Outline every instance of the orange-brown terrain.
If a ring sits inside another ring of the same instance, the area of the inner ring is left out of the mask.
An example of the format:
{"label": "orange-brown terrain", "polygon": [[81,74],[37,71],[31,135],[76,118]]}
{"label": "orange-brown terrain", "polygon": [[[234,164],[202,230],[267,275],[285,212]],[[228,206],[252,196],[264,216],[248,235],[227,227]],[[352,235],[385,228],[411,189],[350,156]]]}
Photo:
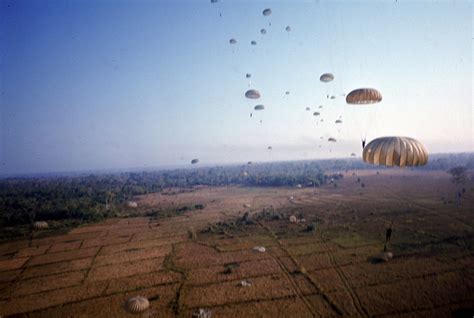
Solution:
{"label": "orange-brown terrain", "polygon": [[[129,297],[141,295],[150,299],[150,308],[139,317],[188,317],[201,308],[210,310],[213,317],[263,317],[292,316],[296,317],[371,316],[434,317],[460,315],[474,308],[474,183],[471,176],[459,208],[452,201],[456,190],[447,173],[403,170],[383,170],[379,174],[374,171],[349,171],[338,184],[315,188],[281,188],[199,187],[191,191],[170,190],[137,198],[139,206],[168,211],[187,204],[204,204],[204,209],[190,210],[178,215],[111,219],[101,223],[79,227],[64,235],[43,235],[38,232],[30,247],[28,240],[0,244],[0,316],[57,317],[118,317],[135,316],[124,310],[124,303]],[[383,249],[386,224],[391,221],[393,225],[392,241],[388,248],[394,258],[385,263],[376,259]],[[253,251],[254,246],[265,246],[266,252]],[[297,216],[298,222],[289,222],[291,215]],[[243,279],[251,286],[241,286]],[[314,225],[314,232],[307,226]]]}

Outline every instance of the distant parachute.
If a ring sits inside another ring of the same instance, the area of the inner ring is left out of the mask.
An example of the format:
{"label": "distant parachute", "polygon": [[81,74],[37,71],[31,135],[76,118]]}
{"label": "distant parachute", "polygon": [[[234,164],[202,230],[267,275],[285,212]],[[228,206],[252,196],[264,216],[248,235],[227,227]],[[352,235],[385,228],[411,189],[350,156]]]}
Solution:
{"label": "distant parachute", "polygon": [[371,88],[361,88],[351,91],[346,97],[346,102],[349,104],[372,104],[380,102],[382,100],[382,96],[380,92],[375,89]]}
{"label": "distant parachute", "polygon": [[357,155],[355,153],[351,153],[351,156],[354,157]]}
{"label": "distant parachute", "polygon": [[289,95],[290,93],[291,92],[287,91],[286,90],[285,95]]}
{"label": "distant parachute", "polygon": [[319,105],[318,108],[321,109],[323,108],[323,105]]}
{"label": "distant parachute", "polygon": [[251,78],[251,74],[249,73],[247,73],[246,76],[246,78]]}
{"label": "distant parachute", "polygon": [[288,32],[292,31],[291,30],[291,27],[290,26],[286,26],[285,30]]}
{"label": "distant parachute", "polygon": [[329,97],[331,98],[330,99],[334,100],[336,98],[337,97],[333,95]]}
{"label": "distant parachute", "polygon": [[403,167],[408,166],[424,166],[428,161],[428,153],[425,147],[418,141],[412,138],[406,137],[383,137],[372,140],[368,145],[366,145],[363,151],[363,161],[367,163],[378,165]]}
{"label": "distant parachute", "polygon": [[312,109],[310,107],[306,107],[306,111],[310,111]]}
{"label": "distant parachute", "polygon": [[233,45],[237,43],[237,41],[233,38],[232,37],[229,41],[230,44]]}
{"label": "distant parachute", "polygon": [[191,162],[191,164],[197,164],[199,161],[199,159],[192,159]]}
{"label": "distant parachute", "polygon": [[272,150],[272,146],[268,146],[267,150],[268,148],[268,150]]}
{"label": "distant parachute", "polygon": [[257,45],[257,43],[254,39],[252,42],[251,40],[251,45],[255,45],[253,46]]}
{"label": "distant parachute", "polygon": [[265,16],[270,16],[272,14],[272,10],[269,8],[267,8],[263,10],[262,14]]}
{"label": "distant parachute", "polygon": [[261,97],[261,96],[258,90],[251,89],[247,91],[246,90],[245,96],[250,99],[257,99]]}
{"label": "distant parachute", "polygon": [[264,28],[263,27],[260,31],[261,34],[264,35],[267,33],[266,29]]}
{"label": "distant parachute", "polygon": [[336,139],[331,137],[329,139],[328,137],[328,142],[336,142]]}
{"label": "distant parachute", "polygon": [[210,0],[211,3],[216,3],[220,0]]}
{"label": "distant parachute", "polygon": [[314,111],[313,116],[318,116],[321,114],[319,112],[315,112]]}
{"label": "distant parachute", "polygon": [[334,122],[337,124],[341,124],[342,122],[343,121],[339,119]]}
{"label": "distant parachute", "polygon": [[330,82],[334,80],[334,75],[330,73],[325,73],[320,76],[320,81],[325,83]]}
{"label": "distant parachute", "polygon": [[49,227],[48,223],[44,221],[36,221],[35,223],[34,221],[33,228],[39,230],[45,229]]}
{"label": "distant parachute", "polygon": [[264,105],[256,105],[254,108],[255,111],[264,110]]}
{"label": "distant parachute", "polygon": [[[140,296],[136,296],[138,297],[133,297],[127,300],[125,307],[129,312],[134,313],[139,313],[144,311],[148,309],[149,307],[149,301],[147,298]],[[216,1],[218,0],[213,0]]]}
{"label": "distant parachute", "polygon": [[252,161],[248,161],[247,163],[248,165],[252,164]]}

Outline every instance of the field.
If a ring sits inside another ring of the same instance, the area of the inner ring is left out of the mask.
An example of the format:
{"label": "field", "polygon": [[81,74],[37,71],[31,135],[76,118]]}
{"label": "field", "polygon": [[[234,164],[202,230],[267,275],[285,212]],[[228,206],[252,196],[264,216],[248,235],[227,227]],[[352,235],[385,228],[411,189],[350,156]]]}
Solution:
{"label": "field", "polygon": [[[458,207],[454,201],[456,189],[445,172],[415,172],[408,170],[384,170],[379,173],[374,171],[347,171],[342,181],[319,188],[276,188],[198,187],[189,192],[175,189],[136,198],[139,206],[147,206],[164,213],[146,217],[111,219],[101,223],[77,228],[66,234],[50,235],[37,234],[30,247],[28,240],[0,244],[0,316],[57,317],[133,317],[124,308],[125,299],[142,294],[150,299],[150,309],[142,317],[189,317],[199,308],[210,309],[213,317],[273,317],[277,316],[316,317],[348,316],[359,317],[444,317],[472,315],[474,308],[474,184],[472,175]],[[388,249],[394,258],[386,262],[380,260],[387,222],[393,222],[393,234]],[[205,209],[194,209],[172,216],[165,212],[181,206],[203,204]],[[253,250],[256,245],[266,248],[264,253]],[[299,222],[288,221],[293,214]],[[249,282],[251,286],[242,286],[241,281]]]}

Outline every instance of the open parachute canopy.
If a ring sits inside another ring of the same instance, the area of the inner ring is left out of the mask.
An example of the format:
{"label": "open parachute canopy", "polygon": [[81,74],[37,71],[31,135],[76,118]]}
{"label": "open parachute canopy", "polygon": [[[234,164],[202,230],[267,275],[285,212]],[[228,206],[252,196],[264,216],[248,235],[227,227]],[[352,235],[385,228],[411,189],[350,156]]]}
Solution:
{"label": "open parachute canopy", "polygon": [[258,90],[251,89],[247,91],[246,90],[245,97],[246,97],[250,99],[257,99],[261,97],[261,96]]}
{"label": "open parachute canopy", "polygon": [[314,111],[313,116],[318,116],[321,114],[319,112],[315,112]]}
{"label": "open parachute canopy", "polygon": [[267,148],[268,150],[272,150],[272,146],[268,146]]}
{"label": "open parachute canopy", "polygon": [[256,105],[254,108],[255,111],[264,110],[264,105]]}
{"label": "open parachute canopy", "polygon": [[367,163],[378,165],[403,167],[408,166],[424,166],[428,161],[428,153],[425,147],[418,141],[412,138],[406,137],[381,137],[371,141],[368,145],[366,145],[363,151],[363,161]]}
{"label": "open parachute canopy", "polygon": [[336,142],[336,139],[331,137],[329,139],[328,137],[328,142]]}
{"label": "open parachute canopy", "polygon": [[272,14],[272,10],[269,8],[267,8],[263,10],[262,14],[265,16],[270,16]]}
{"label": "open parachute canopy", "polygon": [[288,32],[292,31],[291,30],[291,27],[290,26],[286,26],[285,30]]}
{"label": "open parachute canopy", "polygon": [[232,45],[237,43],[236,39],[232,38],[229,40],[230,45],[231,43]]}
{"label": "open parachute canopy", "polygon": [[251,74],[250,73],[246,73],[246,78],[251,78]]}
{"label": "open parachute canopy", "polygon": [[380,92],[378,90],[371,88],[361,88],[351,91],[346,97],[346,102],[349,104],[373,104],[378,103],[382,100],[382,96]]}
{"label": "open parachute canopy", "polygon": [[310,107],[306,107],[306,111],[310,111],[312,109]]}
{"label": "open parachute canopy", "polygon": [[252,40],[251,43],[251,45],[257,45],[257,42],[254,40]]}
{"label": "open parachute canopy", "polygon": [[261,34],[264,35],[267,33],[266,29],[264,28],[263,27],[260,31]]}
{"label": "open parachute canopy", "polygon": [[192,159],[191,162],[191,164],[197,164],[199,161],[199,159]]}
{"label": "open parachute canopy", "polygon": [[330,82],[334,80],[334,75],[330,73],[325,73],[320,76],[320,81],[325,83]]}
{"label": "open parachute canopy", "polygon": [[334,122],[337,124],[341,124],[342,122],[342,120],[338,119]]}

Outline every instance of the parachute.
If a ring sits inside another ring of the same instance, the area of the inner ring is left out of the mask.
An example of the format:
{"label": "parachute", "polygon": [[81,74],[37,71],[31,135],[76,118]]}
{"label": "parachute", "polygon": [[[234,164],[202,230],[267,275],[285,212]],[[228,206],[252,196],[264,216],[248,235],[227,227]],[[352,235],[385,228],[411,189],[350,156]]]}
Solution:
{"label": "parachute", "polygon": [[354,157],[357,155],[355,153],[351,153],[351,156]]}
{"label": "parachute", "polygon": [[290,93],[291,92],[287,91],[286,90],[285,95],[289,95]]}
{"label": "parachute", "polygon": [[312,109],[310,107],[306,107],[306,111],[310,111]]}
{"label": "parachute", "polygon": [[406,166],[424,166],[428,161],[428,153],[425,147],[418,141],[412,138],[406,137],[381,137],[371,141],[363,150],[363,161],[372,164],[377,165],[405,167]]}
{"label": "parachute", "polygon": [[329,139],[328,137],[328,142],[336,142],[336,139],[331,137]]}
{"label": "parachute", "polygon": [[253,46],[257,45],[257,43],[254,39],[252,42],[251,40],[251,45],[255,45]]}
{"label": "parachute", "polygon": [[267,8],[263,10],[262,14],[265,16],[270,16],[272,14],[272,10],[269,8]]}
{"label": "parachute", "polygon": [[247,73],[246,76],[246,78],[251,78],[251,74],[249,73]]}
{"label": "parachute", "polygon": [[318,108],[321,109],[323,108],[323,105],[319,105]]}
{"label": "parachute", "polygon": [[216,3],[220,0],[210,0],[211,3]]}
{"label": "parachute", "polygon": [[334,122],[337,124],[341,124],[342,122],[343,121],[339,119]]}
{"label": "parachute", "polygon": [[264,28],[263,27],[260,31],[261,34],[264,35],[267,33],[266,29]]}
{"label": "parachute", "polygon": [[346,104],[359,105],[358,107],[349,107],[348,112],[350,121],[353,121],[359,133],[361,140],[365,140],[373,125],[376,124],[376,118],[377,108],[374,104],[378,103],[383,100],[381,93],[375,89],[371,88],[360,88],[352,91],[346,95]]}
{"label": "parachute", "polygon": [[272,150],[272,146],[268,146],[267,148],[268,150]]}
{"label": "parachute", "polygon": [[349,104],[371,104],[378,103],[382,100],[382,96],[380,92],[375,89],[371,88],[361,88],[351,91],[346,97],[346,102]]}
{"label": "parachute", "polygon": [[252,164],[252,161],[248,161],[247,163],[248,165]]}
{"label": "parachute", "polygon": [[147,298],[140,296],[136,296],[138,297],[133,297],[127,300],[125,307],[129,312],[134,314],[143,312],[149,308],[149,301]]}
{"label": "parachute", "polygon": [[286,26],[285,30],[288,32],[292,31],[291,30],[291,27],[290,26]]}
{"label": "parachute", "polygon": [[255,111],[264,110],[264,105],[256,105],[254,108]]}
{"label": "parachute", "polygon": [[230,44],[233,45],[237,43],[237,41],[233,38],[232,37],[229,41]]}
{"label": "parachute", "polygon": [[320,81],[325,83],[330,82],[334,80],[334,75],[330,73],[325,73],[320,76]]}
{"label": "parachute", "polygon": [[246,97],[250,99],[257,99],[261,97],[261,96],[258,90],[251,89],[247,91],[246,90],[245,97]]}
{"label": "parachute", "polygon": [[191,164],[197,164],[199,161],[199,159],[192,159],[191,162]]}
{"label": "parachute", "polygon": [[319,112],[315,112],[314,111],[313,116],[318,116],[321,114]]}
{"label": "parachute", "polygon": [[47,229],[49,226],[47,222],[43,221],[36,221],[35,223],[34,221],[33,228],[38,230]]}
{"label": "parachute", "polygon": [[331,95],[330,98],[332,100],[334,100],[336,97],[337,96]]}

